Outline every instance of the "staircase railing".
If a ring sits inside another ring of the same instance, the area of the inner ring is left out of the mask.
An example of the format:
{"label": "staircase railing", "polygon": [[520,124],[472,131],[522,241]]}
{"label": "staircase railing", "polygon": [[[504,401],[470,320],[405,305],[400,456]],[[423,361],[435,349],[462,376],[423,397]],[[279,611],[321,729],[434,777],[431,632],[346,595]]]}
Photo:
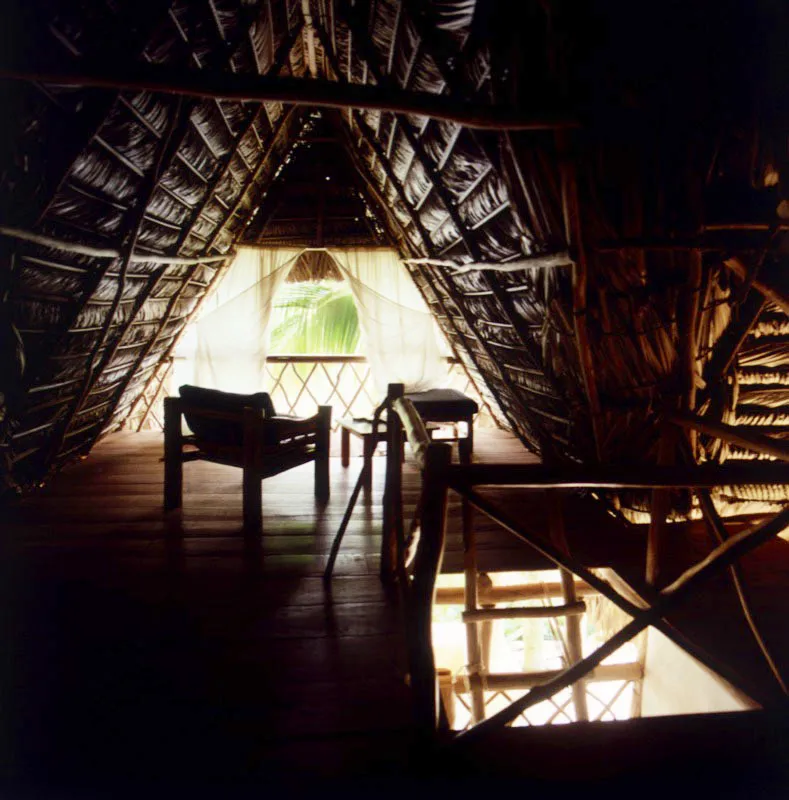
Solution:
{"label": "staircase railing", "polygon": [[[751,485],[779,485],[789,483],[789,464],[774,463],[672,466],[552,466],[516,463],[452,464],[449,445],[432,442],[416,421],[413,406],[401,396],[402,386],[390,385],[387,461],[382,552],[382,575],[399,582],[404,600],[410,675],[417,725],[424,733],[437,732],[443,720],[452,717],[446,700],[461,688],[436,671],[432,643],[432,608],[445,545],[448,494],[450,490],[557,566],[562,576],[564,604],[537,611],[573,617],[584,603],[575,596],[576,578],[630,616],[630,622],[586,657],[578,648],[563,670],[540,674],[530,673],[497,676],[488,672],[482,663],[475,627],[482,620],[496,615],[497,609],[479,608],[470,514],[463,513],[466,554],[465,620],[472,645],[468,656],[477,663],[465,690],[472,695],[473,727],[456,735],[455,742],[469,742],[512,723],[534,705],[553,698],[561,691],[603,677],[602,662],[651,625],[761,706],[786,706],[786,697],[749,681],[699,647],[666,621],[667,616],[716,576],[735,567],[741,558],[789,528],[789,507],[743,531],[731,535],[669,585],[659,589],[644,582],[635,589],[621,581],[608,582],[569,553],[562,533],[560,493],[581,488],[602,491],[609,489],[687,489],[703,492],[716,486]],[[537,536],[499,505],[478,490],[481,486],[545,492],[552,496],[551,529],[545,537]],[[422,475],[421,516],[416,553],[409,572],[406,561],[409,547],[404,534],[400,446],[405,431]],[[483,689],[529,689],[504,708],[486,719]],[[503,615],[533,615],[534,608],[498,610]],[[764,449],[764,442],[745,442],[758,452]],[[582,704],[574,693],[578,720],[582,718]],[[631,681],[637,677],[632,670],[620,678]],[[772,659],[764,653],[772,668]]]}

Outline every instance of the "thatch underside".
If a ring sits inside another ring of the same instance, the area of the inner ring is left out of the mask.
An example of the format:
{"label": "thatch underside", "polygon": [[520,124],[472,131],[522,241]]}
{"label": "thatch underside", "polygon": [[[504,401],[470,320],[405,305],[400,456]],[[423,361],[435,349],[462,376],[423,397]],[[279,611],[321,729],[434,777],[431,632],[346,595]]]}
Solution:
{"label": "thatch underside", "polygon": [[[304,167],[304,143],[315,135],[316,115],[306,106],[16,80],[2,80],[6,112],[0,184],[4,232],[0,240],[4,314],[21,335],[27,365],[20,384],[8,382],[11,459],[16,480],[27,485],[89,449],[99,436],[120,426],[241,241],[288,244],[391,242],[405,258],[498,266],[460,271],[438,263],[408,266],[456,353],[501,420],[548,460],[618,463],[657,462],[661,409],[684,409],[784,439],[789,431],[789,305],[784,276],[788,170],[782,32],[788,11],[771,3],[603,3],[485,2],[297,0],[138,2],[27,4],[16,11],[15,39],[1,74],[50,74],[101,65],[156,67],[163,80],[173,68],[223,76],[268,75],[431,95],[505,109],[545,122],[540,130],[491,131],[392,110],[330,110],[320,120],[323,155]],[[347,175],[353,189],[306,204],[309,177],[332,151],[332,180]],[[733,511],[761,509],[788,498],[737,487],[721,494]],[[747,451],[700,436],[693,446],[699,461],[751,458]],[[566,253],[560,266],[505,268],[522,258]],[[645,509],[643,499],[621,497],[621,508]],[[552,123],[558,112],[577,120],[574,128]],[[676,497],[676,511],[688,511],[687,499]]]}

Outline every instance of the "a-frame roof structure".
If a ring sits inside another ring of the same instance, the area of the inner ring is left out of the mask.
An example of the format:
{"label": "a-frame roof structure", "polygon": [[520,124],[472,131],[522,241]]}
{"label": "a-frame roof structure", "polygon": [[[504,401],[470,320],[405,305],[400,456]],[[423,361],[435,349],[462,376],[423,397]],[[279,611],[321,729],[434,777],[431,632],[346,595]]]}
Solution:
{"label": "a-frame roof structure", "polygon": [[[27,367],[16,379],[6,370],[12,470],[27,485],[88,450],[101,434],[116,429],[244,240],[265,241],[280,177],[297,164],[297,149],[319,108],[354,172],[356,198],[376,217],[377,232],[395,244],[458,356],[502,421],[548,460],[596,463],[656,461],[662,412],[677,409],[785,438],[789,295],[782,286],[787,170],[784,67],[779,31],[785,30],[786,10],[770,3],[672,3],[645,9],[617,0],[601,4],[456,0],[144,0],[89,4],[43,0],[4,8],[7,36],[0,71],[5,113],[0,168],[0,230],[4,339],[13,349],[18,331]],[[694,456],[700,461],[745,457],[737,446],[700,436]],[[740,487],[725,497],[739,509],[785,500]],[[643,507],[640,498],[621,498],[624,506]]]}

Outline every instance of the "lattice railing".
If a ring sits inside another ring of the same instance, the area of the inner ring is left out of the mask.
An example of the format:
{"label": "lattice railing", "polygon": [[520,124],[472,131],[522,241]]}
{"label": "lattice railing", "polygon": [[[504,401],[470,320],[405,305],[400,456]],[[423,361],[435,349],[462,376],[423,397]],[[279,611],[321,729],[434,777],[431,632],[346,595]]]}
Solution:
{"label": "lattice railing", "polygon": [[266,365],[268,391],[278,413],[305,416],[314,415],[317,405],[331,405],[334,411],[332,415],[335,426],[338,418],[350,416],[355,417],[368,416],[377,404],[377,395],[372,382],[369,365],[363,356],[331,356],[296,355],[292,356],[269,356]]}
{"label": "lattice railing", "polygon": [[[333,424],[336,429],[337,420],[343,417],[368,417],[380,400],[375,389],[367,359],[362,355],[271,355],[267,357],[265,385],[279,414],[309,416],[315,413],[318,405],[331,405],[333,409]],[[134,418],[126,422],[129,430],[162,430],[163,398],[177,391],[177,385],[172,385],[172,359],[160,368],[161,380],[153,381],[144,399],[136,405]],[[484,406],[464,369],[455,359],[448,358],[450,386],[463,392]]]}

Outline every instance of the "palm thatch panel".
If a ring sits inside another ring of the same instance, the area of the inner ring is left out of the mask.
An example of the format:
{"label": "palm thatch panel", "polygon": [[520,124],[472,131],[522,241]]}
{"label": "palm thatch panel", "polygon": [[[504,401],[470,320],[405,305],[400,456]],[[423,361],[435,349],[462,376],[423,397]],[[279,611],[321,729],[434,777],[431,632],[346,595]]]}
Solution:
{"label": "palm thatch panel", "polygon": [[[781,41],[787,11],[769,3],[636,4],[615,0],[600,4],[447,0],[293,0],[64,3],[17,5],[8,20],[19,32],[6,63],[45,71],[49,79],[0,81],[8,113],[1,140],[0,198],[3,225],[26,234],[1,236],[2,290],[27,356],[22,398],[15,407],[11,450],[18,479],[30,483],[89,448],[99,435],[120,425],[206,294],[218,282],[238,243],[332,245],[393,244],[405,259],[433,258],[407,267],[459,358],[499,419],[550,461],[652,463],[658,458],[661,409],[682,409],[781,437],[787,420],[789,340],[785,240],[787,153]],[[549,119],[572,117],[572,128],[547,121],[536,130],[481,130],[393,105],[371,108],[311,108],[282,101],[199,96],[143,86],[62,85],[50,75],[97,65],[111,70],[142,66],[219,79],[258,74],[378,90],[400,97],[418,92],[461,103],[502,106]],[[743,450],[700,435],[693,454],[698,461],[747,458]],[[773,500],[736,486],[724,494],[734,510]],[[618,506],[640,514],[644,499],[621,497]],[[551,265],[522,266],[522,258],[553,257]],[[311,192],[322,172],[326,186]]]}

